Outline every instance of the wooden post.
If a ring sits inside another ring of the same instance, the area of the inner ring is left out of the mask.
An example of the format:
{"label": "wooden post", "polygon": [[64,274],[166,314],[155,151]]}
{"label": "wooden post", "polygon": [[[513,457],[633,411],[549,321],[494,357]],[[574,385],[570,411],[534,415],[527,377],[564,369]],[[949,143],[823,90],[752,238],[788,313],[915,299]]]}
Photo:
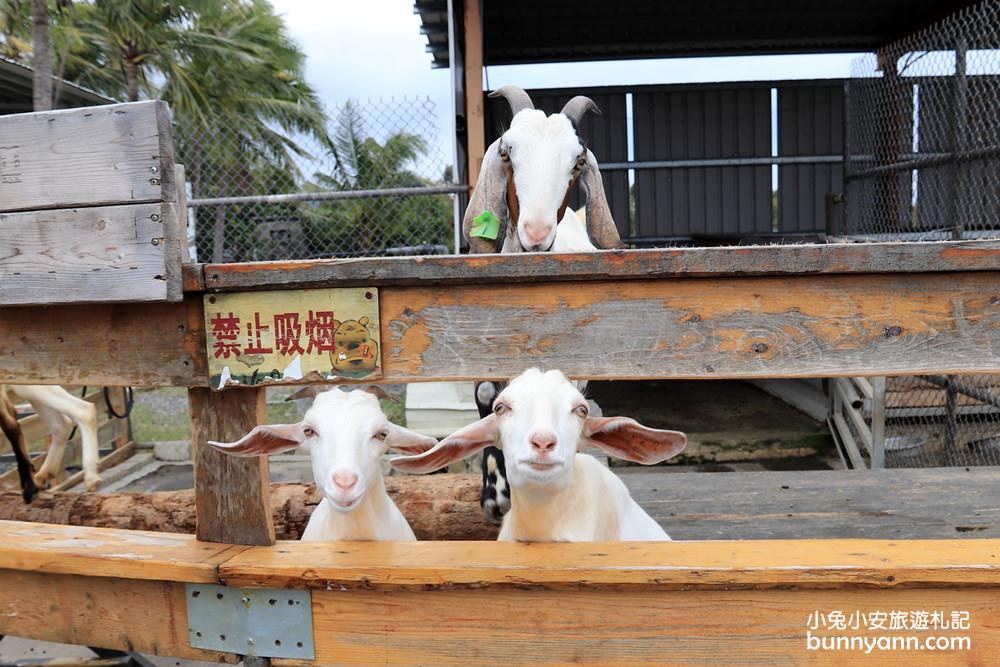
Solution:
{"label": "wooden post", "polygon": [[188,392],[192,431],[192,452],[194,461],[197,525],[196,533],[199,540],[248,545],[269,545],[275,542],[275,534],[271,516],[268,461],[266,457],[236,458],[212,449],[205,444],[207,440],[230,441],[237,439],[265,420],[266,415],[265,388],[249,388],[215,392],[207,388],[193,387]]}
{"label": "wooden post", "polygon": [[483,55],[482,22],[480,0],[464,0],[464,21],[465,43],[464,56],[465,78],[465,99],[467,132],[468,182],[473,187],[477,181],[485,151],[485,125],[483,91]]}

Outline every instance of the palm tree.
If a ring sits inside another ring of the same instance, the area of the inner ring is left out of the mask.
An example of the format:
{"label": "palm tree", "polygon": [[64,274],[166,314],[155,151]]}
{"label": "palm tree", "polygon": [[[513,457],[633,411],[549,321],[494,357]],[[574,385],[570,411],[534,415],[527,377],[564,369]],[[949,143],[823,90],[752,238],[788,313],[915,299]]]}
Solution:
{"label": "palm tree", "polygon": [[53,102],[52,89],[53,60],[50,36],[48,0],[32,0],[32,59],[33,81],[33,108],[34,112],[51,110]]}
{"label": "palm tree", "polygon": [[[377,248],[415,243],[448,243],[450,236],[452,210],[449,198],[438,195],[423,195],[405,198],[390,198],[384,197],[330,202],[307,210],[306,219],[314,245],[360,254],[368,254]],[[356,104],[349,100],[339,114],[333,140],[333,152],[336,168],[332,175],[316,174],[311,188],[323,190],[372,190],[430,185],[430,181],[411,170],[416,162],[427,149],[427,143],[421,136],[396,131],[381,143],[366,134],[363,118]]]}

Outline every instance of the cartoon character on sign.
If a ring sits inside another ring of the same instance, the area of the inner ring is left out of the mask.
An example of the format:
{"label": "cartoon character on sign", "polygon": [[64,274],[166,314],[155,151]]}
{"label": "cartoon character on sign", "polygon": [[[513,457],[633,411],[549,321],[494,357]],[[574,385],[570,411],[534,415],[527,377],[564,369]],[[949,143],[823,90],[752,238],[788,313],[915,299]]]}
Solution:
{"label": "cartoon character on sign", "polygon": [[342,322],[335,322],[336,328],[334,336],[335,340],[335,350],[330,354],[331,362],[334,371],[342,375],[352,377],[363,377],[376,369],[378,362],[378,344],[372,337],[367,327],[369,321],[369,317],[362,317],[357,320],[346,320]]}

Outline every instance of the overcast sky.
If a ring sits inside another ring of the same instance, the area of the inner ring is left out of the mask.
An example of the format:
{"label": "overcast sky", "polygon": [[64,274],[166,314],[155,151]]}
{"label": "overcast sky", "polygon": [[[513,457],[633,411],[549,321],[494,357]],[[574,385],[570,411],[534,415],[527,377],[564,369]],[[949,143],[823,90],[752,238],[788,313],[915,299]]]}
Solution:
{"label": "overcast sky", "polygon": [[[431,69],[431,55],[425,52],[426,38],[420,34],[420,21],[410,0],[367,0],[363,2],[300,0],[272,0],[278,12],[283,14],[291,33],[307,54],[307,78],[327,105],[333,108],[349,98],[360,100],[396,97],[430,97],[443,124],[452,117],[448,70]],[[486,72],[489,89],[512,83],[525,88],[781,79],[840,77],[849,76],[852,55],[816,55],[597,62],[572,64],[489,67]],[[439,141],[450,141],[450,128],[443,127]]]}

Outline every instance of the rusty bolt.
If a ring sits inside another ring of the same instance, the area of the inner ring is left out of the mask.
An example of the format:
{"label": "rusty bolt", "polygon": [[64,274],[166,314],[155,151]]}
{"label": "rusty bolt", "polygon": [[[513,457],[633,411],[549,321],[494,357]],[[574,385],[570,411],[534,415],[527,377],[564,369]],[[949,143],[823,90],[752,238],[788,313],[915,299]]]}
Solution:
{"label": "rusty bolt", "polygon": [[215,304],[217,300],[215,296],[210,296],[209,299],[209,303],[214,304]]}
{"label": "rusty bolt", "polygon": [[751,345],[751,350],[756,353],[765,353],[768,349],[768,344],[760,342],[756,342]]}
{"label": "rusty bolt", "polygon": [[370,291],[366,291],[365,294],[365,298],[369,300],[371,300],[373,297],[373,293]]}
{"label": "rusty bolt", "polygon": [[160,180],[156,178],[151,178],[148,182],[152,185],[158,185],[160,184]]}
{"label": "rusty bolt", "polygon": [[696,323],[701,321],[701,316],[698,314],[693,314],[689,319],[690,322],[692,322]]}
{"label": "rusty bolt", "polygon": [[900,335],[902,330],[900,326],[893,326],[891,327],[886,327],[884,330],[884,336],[887,338],[895,337]]}

